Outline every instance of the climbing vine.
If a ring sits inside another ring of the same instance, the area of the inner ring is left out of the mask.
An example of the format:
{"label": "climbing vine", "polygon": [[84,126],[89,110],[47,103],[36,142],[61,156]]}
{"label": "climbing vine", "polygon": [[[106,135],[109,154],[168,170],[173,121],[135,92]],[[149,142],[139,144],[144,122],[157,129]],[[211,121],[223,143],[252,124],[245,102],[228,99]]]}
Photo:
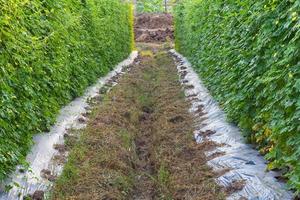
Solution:
{"label": "climbing vine", "polygon": [[54,122],[60,108],[68,102],[83,93],[86,87],[94,82],[98,77],[106,74],[117,63],[129,55],[133,46],[133,35],[132,28],[133,24],[132,9],[129,4],[119,0],[7,0],[0,0],[0,126],[0,180],[4,179],[14,169],[16,165],[22,163],[32,144],[32,136],[36,133],[47,131]]}
{"label": "climbing vine", "polygon": [[300,2],[295,0],[263,0],[259,1],[251,0],[238,1],[226,0],[182,0],[176,7],[175,21],[176,25],[176,49],[189,58],[213,95],[228,114],[229,119],[236,123],[242,128],[245,135],[250,141],[256,143],[260,150],[270,162],[268,168],[273,169],[278,168],[286,170],[290,186],[300,192],[300,70],[299,53],[300,37],[300,20],[299,16]]}
{"label": "climbing vine", "polygon": [[169,13],[173,11],[172,7],[176,4],[176,0],[135,0],[136,2],[137,12],[140,13],[160,13],[165,12]]}
{"label": "climbing vine", "polygon": [[137,0],[137,11],[138,13],[142,13],[159,12],[163,12],[164,10],[164,5],[163,0]]}

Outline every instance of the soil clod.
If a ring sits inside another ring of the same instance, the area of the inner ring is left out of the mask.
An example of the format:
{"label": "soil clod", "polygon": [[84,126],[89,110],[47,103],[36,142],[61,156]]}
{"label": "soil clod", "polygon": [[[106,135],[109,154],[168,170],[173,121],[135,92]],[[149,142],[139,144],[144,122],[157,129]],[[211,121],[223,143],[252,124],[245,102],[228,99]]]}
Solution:
{"label": "soil clod", "polygon": [[216,133],[216,132],[211,130],[207,130],[205,131],[201,131],[200,133],[202,137],[208,137]]}
{"label": "soil clod", "polygon": [[38,190],[34,192],[31,198],[33,199],[31,200],[44,200],[44,191]]}
{"label": "soil clod", "polygon": [[63,144],[55,144],[54,147],[54,149],[58,151],[58,152],[62,154],[66,152],[67,150],[66,146]]}
{"label": "soil clod", "polygon": [[227,195],[233,194],[234,193],[243,189],[245,185],[245,180],[237,180],[233,181],[227,188],[226,186],[226,191]]}
{"label": "soil clod", "polygon": [[41,172],[41,177],[46,179],[52,182],[56,180],[57,177],[54,175],[52,175],[51,171],[46,169],[43,169]]}
{"label": "soil clod", "polygon": [[183,71],[180,76],[181,79],[184,79],[188,73],[189,72]]}
{"label": "soil clod", "polygon": [[192,85],[187,85],[186,84],[185,89],[194,89],[194,86]]}
{"label": "soil clod", "polygon": [[78,118],[78,122],[82,123],[86,123],[87,122],[87,118],[86,118],[83,116]]}

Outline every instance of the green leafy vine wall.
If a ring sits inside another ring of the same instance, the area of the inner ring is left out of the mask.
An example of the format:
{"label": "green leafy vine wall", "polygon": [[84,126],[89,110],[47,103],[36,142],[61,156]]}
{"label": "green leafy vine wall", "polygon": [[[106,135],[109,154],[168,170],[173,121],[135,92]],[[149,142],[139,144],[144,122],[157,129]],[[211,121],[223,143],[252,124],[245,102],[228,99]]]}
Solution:
{"label": "green leafy vine wall", "polygon": [[60,108],[74,98],[82,94],[86,87],[111,70],[114,65],[129,55],[133,47],[133,25],[132,6],[119,0],[0,0],[0,136],[0,180],[4,179],[14,169],[17,164],[24,163],[24,159],[32,144],[32,138],[33,134],[45,131],[53,124]]}
{"label": "green leafy vine wall", "polygon": [[183,0],[178,3],[175,16],[176,32],[176,47],[178,51],[188,57],[213,95],[228,114],[228,118],[240,126],[249,141],[256,143],[261,152],[270,162],[268,166],[270,170],[278,168],[284,170],[290,186],[300,192],[300,65],[300,1],[295,0]]}
{"label": "green leafy vine wall", "polygon": [[137,0],[137,12],[140,13],[155,13],[164,12],[164,0]]}

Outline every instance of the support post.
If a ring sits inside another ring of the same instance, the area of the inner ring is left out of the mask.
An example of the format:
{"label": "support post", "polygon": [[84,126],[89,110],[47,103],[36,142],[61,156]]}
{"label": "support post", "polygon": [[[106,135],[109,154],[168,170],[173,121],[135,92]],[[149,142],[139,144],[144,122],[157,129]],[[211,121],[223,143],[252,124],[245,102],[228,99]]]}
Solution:
{"label": "support post", "polygon": [[167,4],[167,0],[164,0],[165,9],[165,13],[169,12],[168,11]]}

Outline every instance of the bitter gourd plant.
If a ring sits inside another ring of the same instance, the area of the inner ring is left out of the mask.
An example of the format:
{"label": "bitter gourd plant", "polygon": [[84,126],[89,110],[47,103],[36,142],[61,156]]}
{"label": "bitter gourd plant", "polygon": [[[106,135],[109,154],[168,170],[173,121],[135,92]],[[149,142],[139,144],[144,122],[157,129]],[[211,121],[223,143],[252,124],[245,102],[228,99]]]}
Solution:
{"label": "bitter gourd plant", "polygon": [[284,169],[290,187],[296,189],[296,193],[300,193],[300,65],[300,1],[296,0],[237,0],[183,0],[177,3],[175,14],[176,38],[176,47],[178,51],[187,56],[213,95],[226,112],[230,120],[238,124],[249,141],[256,143],[261,152],[270,161],[268,169]]}
{"label": "bitter gourd plant", "polygon": [[32,144],[32,138],[34,134],[48,130],[55,120],[60,108],[68,102],[83,93],[86,87],[95,82],[97,78],[107,73],[116,64],[129,55],[133,47],[133,25],[132,6],[124,1],[118,0],[0,0],[0,136],[0,180],[4,179],[13,170],[17,164],[24,163],[26,155]]}

